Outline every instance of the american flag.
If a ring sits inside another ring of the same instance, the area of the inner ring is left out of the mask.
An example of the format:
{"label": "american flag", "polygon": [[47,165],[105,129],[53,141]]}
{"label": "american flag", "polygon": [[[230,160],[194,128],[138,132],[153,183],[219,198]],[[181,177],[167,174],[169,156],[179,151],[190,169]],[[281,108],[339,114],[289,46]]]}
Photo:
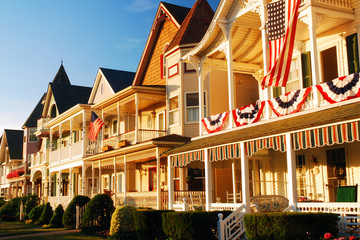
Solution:
{"label": "american flag", "polygon": [[[267,75],[263,79],[261,85],[262,89],[268,86],[280,86],[285,87],[287,82],[291,63],[295,37],[299,6],[301,0],[281,0],[274,2],[267,5],[268,10],[269,26],[268,32],[269,38],[269,67]],[[285,13],[285,8],[287,8],[287,13]]]}
{"label": "american flag", "polygon": [[89,125],[88,138],[88,139],[93,141],[96,140],[98,134],[100,130],[104,124],[104,122],[100,119],[96,113],[92,111],[91,116],[91,120]]}

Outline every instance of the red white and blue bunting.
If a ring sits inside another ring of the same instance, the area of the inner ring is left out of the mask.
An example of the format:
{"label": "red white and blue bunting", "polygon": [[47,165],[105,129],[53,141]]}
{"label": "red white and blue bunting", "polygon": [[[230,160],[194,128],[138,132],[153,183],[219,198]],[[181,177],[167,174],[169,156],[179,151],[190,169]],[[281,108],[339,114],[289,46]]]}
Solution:
{"label": "red white and blue bunting", "polygon": [[334,144],[338,144],[347,143],[355,141],[360,141],[360,137],[359,121],[347,123],[314,129],[298,132],[292,134],[293,140],[293,149],[296,150],[305,149],[309,148],[322,147],[326,145],[329,146]]}
{"label": "red white and blue bunting", "polygon": [[184,153],[172,156],[170,156],[170,161],[171,167],[182,167],[187,165],[193,161],[204,161],[204,152],[203,150],[199,150],[199,151],[190,152],[188,153]]}
{"label": "red white and blue bunting", "polygon": [[253,104],[239,108],[239,109],[232,110],[232,114],[234,119],[234,121],[237,127],[256,122],[259,120],[262,114],[265,105],[265,101],[259,101],[259,100],[254,104]]}
{"label": "red white and blue bunting", "polygon": [[222,113],[210,116],[201,120],[208,133],[211,133],[216,132],[222,130],[225,124],[226,119],[229,113],[230,112],[226,112]]}
{"label": "red white and blue bunting", "polygon": [[294,113],[300,111],[303,106],[305,102],[307,97],[311,91],[311,87],[306,88],[290,92],[278,97],[268,100],[268,102],[273,111],[278,117]]}
{"label": "red white and blue bunting", "polygon": [[355,73],[347,76],[340,77],[331,81],[329,81],[319,85],[316,85],[317,88],[325,100],[326,100],[330,103],[335,103],[339,102],[353,98],[359,97],[360,95],[360,88],[359,73]]}
{"label": "red white and blue bunting", "polygon": [[251,141],[245,142],[245,153],[247,156],[251,156],[256,153],[256,152],[265,148],[283,152],[287,151],[286,150],[286,146],[285,139],[284,135],[279,135],[281,136],[270,137]]}
{"label": "red white and blue bunting", "polygon": [[215,161],[228,160],[226,159],[240,158],[240,147],[238,143],[234,143],[236,144],[231,144],[223,146],[221,146],[209,149],[209,161],[211,162]]}

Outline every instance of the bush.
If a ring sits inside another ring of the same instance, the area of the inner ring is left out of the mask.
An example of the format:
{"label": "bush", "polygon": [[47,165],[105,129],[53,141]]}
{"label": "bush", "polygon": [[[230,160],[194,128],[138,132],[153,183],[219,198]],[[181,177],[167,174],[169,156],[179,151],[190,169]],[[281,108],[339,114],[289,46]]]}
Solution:
{"label": "bush", "polygon": [[56,208],[52,217],[50,221],[50,224],[51,228],[59,228],[63,227],[62,219],[63,217],[64,212],[63,208],[61,204],[59,204]]}
{"label": "bush", "polygon": [[6,202],[1,196],[0,201],[0,208],[4,205],[5,205]]}
{"label": "bush", "polygon": [[43,205],[38,205],[40,206],[35,207],[30,211],[28,216],[30,217],[28,218],[34,222],[38,221],[40,217],[45,206],[45,204],[41,204]]}
{"label": "bush", "polygon": [[162,225],[162,219],[161,214],[170,212],[174,212],[171,210],[142,210],[138,209],[140,210],[134,212],[134,218],[135,228],[138,239],[147,240],[151,240],[156,239],[160,240],[163,239],[167,239],[166,235],[163,230]]}
{"label": "bush", "polygon": [[76,226],[76,207],[77,205],[81,207],[82,207],[90,201],[90,198],[86,196],[83,196],[79,195],[74,197],[65,210],[62,221],[63,225],[67,228],[75,228]]}
{"label": "bush", "polygon": [[39,223],[42,224],[49,224],[50,221],[53,215],[53,211],[51,206],[49,202],[45,205],[45,206],[39,219]]}
{"label": "bush", "polygon": [[20,211],[20,207],[21,199],[20,197],[16,197],[6,202],[4,206],[1,207],[0,212],[0,216],[2,220],[8,220],[6,221],[12,220],[16,220],[19,215]]}
{"label": "bush", "polygon": [[283,212],[278,212],[276,213],[264,213],[246,214],[244,218],[246,233],[248,240],[260,239],[267,240],[283,240],[290,239],[294,240],[315,239],[320,239],[326,231],[333,234],[333,235],[337,233],[337,223],[338,219],[335,214],[325,213],[305,213]]}
{"label": "bush", "polygon": [[[181,240],[185,239],[190,240],[214,240],[218,239],[217,230],[218,215],[220,212],[216,211],[212,212],[178,212],[162,213],[162,224],[164,233],[170,238],[174,240]],[[226,211],[227,212],[223,212],[224,218],[232,212]]]}
{"label": "bush", "polygon": [[116,208],[116,209],[112,216],[111,220],[110,235],[115,235],[113,234],[121,235],[122,233],[133,232],[135,231],[134,220],[134,213],[136,212],[136,208],[132,206],[128,205],[124,205],[124,206]]}
{"label": "bush", "polygon": [[27,217],[28,215],[33,208],[37,206],[39,202],[39,198],[35,195],[29,195],[24,197],[23,196],[22,200],[24,207],[24,212]]}
{"label": "bush", "polygon": [[87,205],[84,212],[82,220],[82,229],[86,230],[97,231],[105,230],[110,228],[110,224],[111,216],[114,210],[113,201],[109,195],[105,194],[98,194],[93,197]]}

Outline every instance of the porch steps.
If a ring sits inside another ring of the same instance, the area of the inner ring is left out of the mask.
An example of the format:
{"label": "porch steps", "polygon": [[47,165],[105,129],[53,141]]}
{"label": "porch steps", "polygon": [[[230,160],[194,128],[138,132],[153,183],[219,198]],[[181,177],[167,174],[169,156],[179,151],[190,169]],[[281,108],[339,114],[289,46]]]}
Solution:
{"label": "porch steps", "polygon": [[219,240],[225,240],[242,239],[246,239],[245,233],[244,220],[245,208],[245,204],[243,204],[227,217],[223,220],[223,214],[219,213],[218,230]]}

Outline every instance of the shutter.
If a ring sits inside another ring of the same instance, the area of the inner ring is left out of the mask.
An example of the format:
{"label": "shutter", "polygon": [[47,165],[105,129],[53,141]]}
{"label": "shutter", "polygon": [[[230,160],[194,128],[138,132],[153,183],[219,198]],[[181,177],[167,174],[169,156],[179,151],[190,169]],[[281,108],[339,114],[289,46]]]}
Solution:
{"label": "shutter", "polygon": [[359,72],[359,59],[358,44],[357,35],[356,33],[346,37],[347,54],[348,58],[348,66],[349,74],[356,73],[354,72]]}
{"label": "shutter", "polygon": [[301,58],[302,76],[302,80],[303,86],[301,87],[306,88],[312,86],[312,78],[311,67],[311,63],[310,52],[306,52],[306,53],[301,54]]}

